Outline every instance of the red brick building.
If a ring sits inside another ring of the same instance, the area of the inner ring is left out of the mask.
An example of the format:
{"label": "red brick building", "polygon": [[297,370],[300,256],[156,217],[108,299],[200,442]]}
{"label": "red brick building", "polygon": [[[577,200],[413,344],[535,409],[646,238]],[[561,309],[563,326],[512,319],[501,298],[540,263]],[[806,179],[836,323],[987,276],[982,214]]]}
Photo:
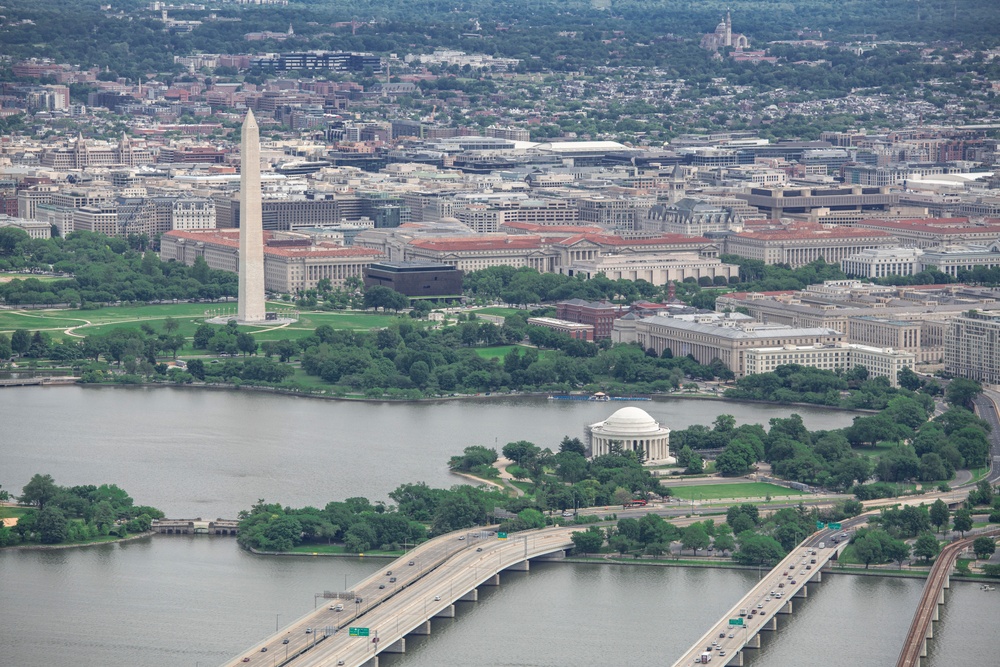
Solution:
{"label": "red brick building", "polygon": [[557,303],[556,317],[561,320],[593,326],[595,340],[611,337],[613,321],[629,312],[628,308],[604,301],[598,302],[589,302],[582,299],[574,299]]}

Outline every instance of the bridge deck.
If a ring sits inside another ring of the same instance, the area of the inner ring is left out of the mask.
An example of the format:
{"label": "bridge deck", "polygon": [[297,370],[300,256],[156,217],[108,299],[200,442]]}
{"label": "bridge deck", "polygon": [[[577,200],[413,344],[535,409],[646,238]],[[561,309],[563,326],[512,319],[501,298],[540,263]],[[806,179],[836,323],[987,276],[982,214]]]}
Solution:
{"label": "bridge deck", "polygon": [[[700,656],[708,649],[714,659],[720,660],[723,665],[737,658],[739,654],[764,627],[774,622],[775,616],[790,606],[791,602],[834,556],[838,549],[831,539],[840,531],[826,529],[816,532],[797,546],[698,640],[674,663],[674,667],[682,667],[700,663]],[[843,522],[841,530],[853,528],[867,520],[862,516]],[[739,613],[742,608],[748,610],[748,615],[743,618],[743,626],[730,626],[729,619],[741,618]],[[781,593],[783,597],[776,599],[771,596],[772,591]],[[825,543],[825,548],[819,549],[819,543]]]}
{"label": "bridge deck", "polygon": [[[308,614],[225,664],[229,667],[241,666],[243,656],[249,657],[251,664],[269,658],[273,664],[301,667],[319,667],[329,665],[360,666],[382,651],[389,650],[399,640],[418,629],[434,616],[453,615],[452,605],[484,583],[493,579],[502,571],[532,558],[572,547],[570,533],[580,529],[576,527],[522,532],[507,540],[499,540],[485,531],[443,536],[422,545],[365,580],[354,589],[362,602],[346,601],[342,612],[335,612],[333,603]],[[344,629],[349,626],[369,628],[369,637],[353,637]],[[397,582],[390,582],[390,570]],[[306,635],[306,627],[313,631]]]}

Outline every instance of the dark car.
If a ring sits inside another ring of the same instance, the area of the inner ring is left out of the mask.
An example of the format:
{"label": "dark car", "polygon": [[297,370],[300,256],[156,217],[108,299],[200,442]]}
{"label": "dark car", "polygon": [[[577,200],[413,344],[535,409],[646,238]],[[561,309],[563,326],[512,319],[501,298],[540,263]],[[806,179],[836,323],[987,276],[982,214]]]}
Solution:
{"label": "dark car", "polygon": [[380,591],[382,589],[385,589],[385,585],[384,584],[380,584],[379,587]]}
{"label": "dark car", "polygon": [[726,637],[726,633],[724,632],[720,632],[719,636],[720,638],[724,638]]}
{"label": "dark car", "polygon": [[285,638],[282,643],[283,644],[287,644],[289,643],[289,639],[287,638]]}
{"label": "dark car", "polygon": [[267,647],[262,647],[260,651],[261,652],[267,652]]}

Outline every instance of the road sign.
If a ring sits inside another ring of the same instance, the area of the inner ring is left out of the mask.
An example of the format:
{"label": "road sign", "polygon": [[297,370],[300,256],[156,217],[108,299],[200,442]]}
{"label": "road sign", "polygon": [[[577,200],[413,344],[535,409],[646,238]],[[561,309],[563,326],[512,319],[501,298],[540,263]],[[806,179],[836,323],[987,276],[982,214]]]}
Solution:
{"label": "road sign", "polygon": [[506,532],[498,532],[497,535],[498,539],[503,540],[507,539],[508,535]]}
{"label": "road sign", "polygon": [[733,619],[729,619],[729,625],[732,626],[743,626],[744,624],[744,619],[742,618],[731,618]]}
{"label": "road sign", "polygon": [[833,530],[840,530],[843,526],[839,523],[830,523],[829,522],[828,527]]}
{"label": "road sign", "polygon": [[817,521],[816,524],[816,528],[817,530],[821,530],[825,528],[826,524],[823,522]]}
{"label": "road sign", "polygon": [[370,635],[369,628],[365,627],[349,627],[349,636],[354,637],[366,637]]}

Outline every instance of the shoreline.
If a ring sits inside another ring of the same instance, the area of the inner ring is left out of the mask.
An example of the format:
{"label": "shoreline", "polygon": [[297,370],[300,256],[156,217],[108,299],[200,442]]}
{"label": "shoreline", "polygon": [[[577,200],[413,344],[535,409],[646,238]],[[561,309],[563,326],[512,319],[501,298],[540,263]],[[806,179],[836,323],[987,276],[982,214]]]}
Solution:
{"label": "shoreline", "polygon": [[[450,396],[428,397],[417,399],[397,399],[385,397],[375,398],[340,396],[254,385],[232,385],[212,383],[202,383],[182,384],[151,382],[132,384],[100,383],[81,383],[77,382],[48,385],[25,385],[29,386],[71,386],[91,388],[128,388],[132,387],[153,388],[169,388],[195,390],[236,391],[249,391],[323,400],[351,402],[412,404],[470,400],[495,400],[503,398],[525,398],[547,399],[553,392],[535,392],[523,391],[504,393],[491,392],[487,393]],[[739,403],[791,407],[799,407],[831,411],[876,414],[877,410],[853,408],[798,402],[779,402],[750,399],[734,399],[708,394],[653,393],[640,395],[655,402],[665,399],[698,400],[708,400],[726,403]],[[7,388],[12,389],[24,388],[19,386]],[[624,404],[628,401],[617,401]]]}
{"label": "shoreline", "polygon": [[123,543],[127,542],[151,537],[157,534],[155,531],[147,531],[147,532],[130,535],[126,537],[96,542],[90,542],[70,544],[56,544],[52,545],[34,544],[30,544],[14,545],[0,548],[0,552],[17,550],[26,551],[43,551],[82,548],[97,546]]}

